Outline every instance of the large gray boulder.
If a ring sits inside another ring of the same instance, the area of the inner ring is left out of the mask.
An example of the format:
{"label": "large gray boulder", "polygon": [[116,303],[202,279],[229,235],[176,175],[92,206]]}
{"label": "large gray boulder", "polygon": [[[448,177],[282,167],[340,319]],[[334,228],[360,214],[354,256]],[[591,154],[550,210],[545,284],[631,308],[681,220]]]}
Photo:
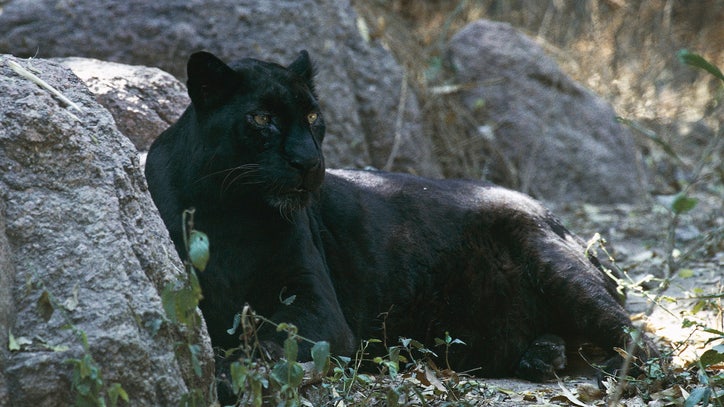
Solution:
{"label": "large gray boulder", "polygon": [[448,62],[454,71],[456,83],[463,84],[462,101],[483,128],[492,130],[492,142],[513,167],[516,178],[514,187],[542,199],[560,202],[569,201],[587,201],[597,203],[632,202],[641,198],[644,192],[638,167],[635,145],[630,132],[616,121],[616,115],[610,105],[564,74],[553,60],[545,55],[541,47],[508,24],[483,20],[479,20],[464,27],[449,42],[447,53]]}
{"label": "large gray boulder", "polygon": [[[435,176],[440,174],[440,169],[432,154],[432,144],[420,130],[420,110],[415,94],[411,91],[401,99],[403,70],[380,44],[365,42],[356,27],[357,17],[348,0],[281,0],[277,1],[237,0],[161,0],[157,1],[135,0],[111,2],[102,5],[92,0],[79,0],[70,2],[10,0],[5,2],[0,18],[0,51],[20,56],[60,57],[67,56],[89,57],[128,64],[155,66],[184,79],[187,56],[193,51],[208,50],[227,60],[250,56],[286,64],[292,61],[300,49],[307,49],[318,66],[317,84],[328,127],[328,137],[325,147],[328,167],[360,167],[370,165],[381,168],[392,162],[388,168]],[[390,161],[396,139],[399,147]]]}
{"label": "large gray boulder", "polygon": [[[67,360],[92,356],[103,378],[101,393],[106,395],[113,383],[119,383],[129,396],[132,405],[179,405],[183,397],[195,389],[209,403],[213,379],[213,356],[204,327],[187,330],[167,321],[159,294],[166,284],[185,276],[165,228],[148,193],[135,148],[115,127],[111,115],[97,103],[82,81],[57,63],[38,59],[28,62],[9,56],[0,56],[0,327],[0,406],[63,406],[72,404],[80,386],[73,385],[74,365]],[[9,69],[9,60],[29,68],[81,107],[81,112],[66,107],[56,97]],[[176,343],[197,344],[201,375],[194,374],[188,353]],[[87,337],[88,349],[83,348],[83,335]]]}

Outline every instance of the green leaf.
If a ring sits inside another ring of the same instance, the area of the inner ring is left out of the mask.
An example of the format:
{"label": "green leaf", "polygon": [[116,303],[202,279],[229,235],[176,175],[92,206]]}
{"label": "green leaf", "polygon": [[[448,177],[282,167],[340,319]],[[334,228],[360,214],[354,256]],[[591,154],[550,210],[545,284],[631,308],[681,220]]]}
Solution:
{"label": "green leaf", "polygon": [[[724,336],[724,331],[720,331],[713,328],[706,328],[705,327],[704,332],[711,333],[717,335]],[[722,339],[724,339],[723,337]]]}
{"label": "green leaf", "polygon": [[37,305],[38,311],[45,322],[49,321],[52,316],[54,309],[53,305],[51,301],[49,292],[45,289],[37,301]]}
{"label": "green leaf", "polygon": [[209,258],[209,252],[210,246],[208,238],[206,234],[196,230],[192,230],[190,234],[189,243],[189,257],[194,267],[200,271],[204,271],[207,265]]}
{"label": "green leaf", "polygon": [[388,350],[389,360],[395,362],[399,362],[400,358],[400,347],[398,346],[392,346],[388,348]]}
{"label": "green leaf", "polygon": [[248,374],[248,370],[246,366],[239,362],[233,362],[230,367],[230,371],[232,382],[232,390],[234,394],[238,394],[244,389]]}
{"label": "green leaf", "polygon": [[286,332],[290,334],[296,335],[298,333],[298,329],[294,324],[282,322],[277,325],[276,331],[279,332]]}
{"label": "green leaf", "polygon": [[164,322],[163,319],[159,318],[155,318],[155,319],[148,320],[144,325],[144,327],[148,330],[152,337],[155,337],[159,331]]}
{"label": "green leaf", "polygon": [[81,378],[86,378],[91,376],[92,372],[92,368],[93,362],[91,357],[89,354],[85,354],[83,358],[80,360],[79,367],[79,373]]}
{"label": "green leaf", "polygon": [[119,398],[127,403],[129,402],[129,397],[126,391],[122,387],[120,383],[113,383],[108,390],[108,394],[110,401],[111,406],[116,406]]}
{"label": "green leaf", "polygon": [[707,301],[700,300],[698,301],[697,301],[691,309],[691,313],[693,314],[697,314],[699,312],[704,309],[704,308],[707,304]]}
{"label": "green leaf", "polygon": [[[171,321],[181,323],[190,326],[195,326],[197,322],[196,308],[202,296],[200,286],[196,275],[192,270],[189,274],[189,285],[180,280],[166,284],[161,294],[162,304],[167,316]],[[176,287],[181,286],[181,288]]]}
{"label": "green leaf", "polygon": [[681,49],[683,50],[678,51],[677,56],[682,63],[702,69],[708,72],[720,80],[724,81],[724,74],[715,66],[699,55],[691,52],[685,49]]}
{"label": "green leaf", "polygon": [[8,349],[11,351],[16,351],[20,350],[20,345],[19,345],[11,331],[8,331]]}
{"label": "green leaf", "polygon": [[197,304],[203,298],[201,286],[196,273],[192,269],[189,274],[189,280],[190,288],[194,295],[197,300]]}
{"label": "green leaf", "polygon": [[416,349],[420,350],[424,348],[424,345],[420,342],[416,340],[412,339],[414,340],[411,340],[410,345]]}
{"label": "green leaf", "polygon": [[285,305],[289,306],[290,305],[296,300],[296,296],[295,294],[283,299],[280,296],[280,301]]}
{"label": "green leaf", "polygon": [[65,352],[69,350],[69,346],[62,344],[58,345],[54,345],[42,344],[43,347],[54,352]]}
{"label": "green leaf", "polygon": [[368,385],[372,384],[374,382],[374,378],[371,376],[367,374],[358,374],[357,377],[358,382],[362,383],[360,384]]}
{"label": "green leaf", "polygon": [[399,364],[396,362],[388,360],[386,360],[381,363],[388,368],[389,376],[394,379],[397,375],[399,370]]}
{"label": "green leaf", "polygon": [[164,310],[168,318],[175,322],[179,321],[178,320],[176,314],[176,308],[177,310],[176,301],[176,291],[172,289],[173,283],[167,283],[164,288],[161,295],[162,303]]}
{"label": "green leaf", "polygon": [[89,396],[91,392],[91,388],[89,383],[84,382],[82,383],[78,383],[75,387],[79,394],[85,396]]}
{"label": "green leaf", "polygon": [[288,361],[293,362],[297,361],[298,351],[298,344],[296,340],[292,337],[288,337],[284,342],[284,348],[285,356]]}
{"label": "green leaf", "polygon": [[298,362],[290,363],[289,385],[294,388],[298,388],[301,384],[303,380],[304,376],[304,370],[302,366]]}
{"label": "green leaf", "polygon": [[680,193],[676,195],[671,205],[671,209],[674,213],[679,214],[688,212],[694,208],[697,204],[699,200],[692,198]]}
{"label": "green leaf", "polygon": [[88,345],[88,334],[84,331],[80,331],[79,336],[80,334],[80,342],[83,346],[83,350],[87,351],[86,352],[86,353],[90,351],[90,345]]}
{"label": "green leaf", "polygon": [[198,358],[199,350],[199,346],[194,344],[188,344],[188,348],[191,356],[191,360],[194,373],[198,377],[202,377],[202,372],[200,362]]}
{"label": "green leaf", "polygon": [[330,344],[325,341],[319,341],[314,344],[311,350],[311,354],[314,364],[315,370],[320,373],[325,374],[329,370],[330,364]]}
{"label": "green leaf", "polygon": [[304,374],[303,369],[300,364],[296,362],[283,360],[276,363],[271,372],[271,376],[276,382],[282,386],[286,385],[292,388],[297,388],[301,384]]}
{"label": "green leaf", "polygon": [[237,330],[240,324],[241,320],[241,315],[240,313],[236,313],[233,320],[232,327],[228,329],[226,331],[229,335],[233,335]]}
{"label": "green leaf", "polygon": [[20,336],[22,337],[15,337],[14,339],[15,343],[19,346],[18,350],[20,350],[27,346],[31,345],[34,341],[26,337]]}
{"label": "green leaf", "polygon": [[256,407],[261,407],[263,404],[263,398],[262,387],[267,388],[268,384],[267,382],[259,380],[251,380],[250,384],[252,395],[252,405]]}
{"label": "green leaf", "polygon": [[700,358],[701,363],[706,367],[708,367],[720,363],[724,361],[724,343],[715,346],[712,348],[704,352]]}
{"label": "green leaf", "polygon": [[689,396],[686,400],[684,404],[685,407],[693,407],[697,405],[701,402],[706,403],[709,398],[711,390],[707,387],[698,387],[691,391]]}
{"label": "green leaf", "polygon": [[77,282],[73,287],[72,292],[72,296],[64,301],[63,306],[69,311],[73,311],[77,308],[79,301],[78,302],[79,286]]}
{"label": "green leaf", "polygon": [[176,298],[175,300],[177,321],[187,325],[192,325],[192,320],[195,316],[195,312],[199,299],[196,293],[189,287],[184,287],[183,289],[176,292]]}
{"label": "green leaf", "polygon": [[709,377],[706,371],[706,369],[699,369],[697,373],[697,377],[699,381],[699,384],[705,387],[709,387]]}
{"label": "green leaf", "polygon": [[678,272],[678,276],[682,278],[689,278],[693,277],[694,273],[695,272],[691,269],[686,268],[682,269]]}
{"label": "green leaf", "polygon": [[688,328],[696,325],[697,323],[694,321],[684,318],[684,319],[682,322],[682,328]]}

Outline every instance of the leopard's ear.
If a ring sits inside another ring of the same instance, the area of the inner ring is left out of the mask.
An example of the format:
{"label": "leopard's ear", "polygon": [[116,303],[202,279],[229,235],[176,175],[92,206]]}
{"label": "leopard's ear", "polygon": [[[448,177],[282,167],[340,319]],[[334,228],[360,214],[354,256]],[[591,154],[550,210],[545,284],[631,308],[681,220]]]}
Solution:
{"label": "leopard's ear", "polygon": [[225,100],[232,92],[234,83],[238,81],[236,72],[218,58],[209,52],[202,51],[191,54],[187,66],[187,86],[189,95],[195,108],[202,110],[213,108]]}
{"label": "leopard's ear", "polygon": [[314,83],[313,79],[315,75],[316,71],[315,67],[311,60],[307,51],[305,50],[300,50],[298,57],[286,68],[293,72],[301,78],[302,78],[312,92],[314,92]]}

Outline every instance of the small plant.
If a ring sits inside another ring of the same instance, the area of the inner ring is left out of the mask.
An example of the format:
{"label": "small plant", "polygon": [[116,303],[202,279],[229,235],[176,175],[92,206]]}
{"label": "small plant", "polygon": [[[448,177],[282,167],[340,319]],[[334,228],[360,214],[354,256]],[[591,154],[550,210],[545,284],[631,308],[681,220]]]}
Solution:
{"label": "small plant", "polygon": [[[311,355],[313,362],[313,374],[323,378],[330,369],[330,350],[329,343],[325,341],[314,342],[299,335],[296,326],[288,323],[277,323],[255,314],[247,305],[242,312],[235,317],[232,328],[228,330],[231,335],[241,328],[242,343],[239,348],[227,350],[227,357],[238,352],[242,353],[238,360],[230,364],[230,382],[233,393],[238,396],[237,405],[262,406],[266,398],[272,398],[278,406],[296,407],[302,405],[299,392],[306,373],[302,364],[298,362],[299,342],[304,341],[312,344]],[[276,327],[277,332],[285,332],[287,336],[283,344],[283,358],[275,362],[266,357],[264,348],[257,335],[259,324],[270,324]]]}
{"label": "small plant", "polygon": [[[92,406],[106,406],[106,399],[103,393],[105,387],[100,367],[97,364],[90,353],[87,335],[82,331],[74,327],[68,327],[80,337],[85,354],[79,359],[68,359],[65,361],[74,367],[72,378],[72,385],[76,393],[75,406],[79,407]],[[119,383],[113,383],[106,390],[107,395],[110,406],[117,406],[119,399],[129,403],[129,396]]]}
{"label": "small plant", "polygon": [[[328,378],[329,388],[333,388],[336,385],[342,385],[341,389],[342,399],[349,399],[353,389],[357,386],[365,388],[373,384],[375,380],[372,376],[361,372],[361,368],[367,354],[367,350],[370,344],[381,343],[381,341],[374,339],[362,341],[355,355],[354,359],[342,356],[337,356],[334,360],[336,365],[333,369],[333,373],[332,377]],[[379,359],[377,363],[382,362]]]}
{"label": "small plant", "polygon": [[449,351],[451,346],[457,344],[466,345],[463,341],[459,339],[453,339],[446,330],[444,339],[435,338],[435,346],[445,346],[445,361],[447,370],[452,370],[449,363]]}
{"label": "small plant", "polygon": [[[400,338],[398,344],[386,348],[386,354],[382,356],[371,356],[369,352],[385,342],[378,339],[363,340],[353,358],[339,356],[331,357],[328,343],[324,341],[314,342],[299,335],[297,328],[291,324],[274,322],[253,312],[247,305],[235,318],[228,332],[233,335],[238,332],[241,339],[240,347],[226,351],[226,357],[239,354],[236,360],[230,364],[230,388],[237,397],[235,405],[254,406],[270,405],[285,406],[317,405],[302,397],[302,388],[316,382],[319,390],[328,398],[328,405],[349,405],[360,406],[372,401],[379,402],[383,400],[385,405],[391,406],[415,404],[426,406],[429,395],[423,394],[423,390],[433,392],[437,397],[444,396],[451,400],[448,405],[469,405],[459,400],[464,394],[476,388],[468,382],[461,384],[457,374],[449,370],[439,371],[429,358],[436,354],[414,339]],[[281,350],[283,357],[276,361],[266,355],[265,347],[259,339],[257,331],[266,325],[273,325],[277,332],[287,333]],[[311,352],[313,367],[298,361],[299,345],[302,341],[312,345]],[[447,351],[450,346],[463,343],[447,334],[441,340]],[[375,366],[378,370],[379,376],[369,373]]]}
{"label": "small plant", "polygon": [[[183,327],[183,331],[187,334],[184,341],[180,341],[175,344],[175,352],[178,358],[188,358],[194,373],[198,377],[202,376],[201,365],[198,356],[201,350],[198,344],[193,343],[192,334],[200,326],[200,317],[197,309],[199,302],[202,298],[202,290],[195,270],[204,271],[209,259],[210,249],[208,237],[202,232],[195,230],[193,220],[194,208],[183,211],[182,217],[182,228],[187,258],[184,263],[187,278],[181,278],[167,284],[162,291],[161,296],[162,304],[167,317],[171,322]],[[181,401],[183,406],[201,406],[205,404],[203,393],[200,389],[191,389],[189,393],[183,396]]]}
{"label": "small plant", "polygon": [[[70,330],[80,339],[83,353],[79,358],[69,358],[64,361],[73,367],[71,382],[73,392],[75,396],[74,406],[82,407],[103,406],[109,405],[113,407],[119,405],[119,401],[129,402],[129,396],[120,383],[112,383],[108,387],[104,380],[101,368],[92,356],[86,332],[76,327],[72,322],[69,314],[77,305],[77,287],[73,288],[74,296],[61,304],[57,299],[45,286],[42,281],[37,281],[37,285],[42,291],[40,296],[36,302],[37,309],[42,318],[47,322],[57,310],[66,322],[63,328]],[[10,333],[8,346],[10,351],[20,350],[24,346],[34,342],[24,337],[16,338]],[[57,352],[64,352],[68,350],[68,346],[60,345],[53,346],[43,343],[44,348]]]}
{"label": "small plant", "polygon": [[197,310],[198,303],[202,298],[201,287],[194,268],[196,268],[203,272],[208,261],[209,255],[209,244],[208,237],[202,232],[193,229],[193,209],[188,209],[183,212],[182,216],[184,241],[188,259],[184,261],[186,277],[169,283],[164,287],[161,296],[163,306],[167,316],[172,322],[184,325],[193,330],[201,323]]}
{"label": "small plant", "polygon": [[[387,347],[385,356],[369,356],[371,345],[383,345],[384,341],[376,339],[363,340],[354,358],[336,358],[337,364],[333,370],[333,376],[326,379],[323,385],[329,388],[342,387],[334,390],[341,395],[340,400],[356,405],[364,405],[368,400],[384,401],[384,405],[392,406],[403,405],[428,405],[428,399],[449,399],[444,405],[459,406],[469,405],[461,399],[466,393],[478,388],[469,381],[461,382],[459,375],[450,369],[441,370],[436,367],[432,359],[436,354],[417,340],[400,337],[397,345]],[[448,351],[452,344],[463,344],[446,333],[446,339],[439,339]],[[381,375],[371,375],[363,372],[363,367],[369,369],[376,365]]]}

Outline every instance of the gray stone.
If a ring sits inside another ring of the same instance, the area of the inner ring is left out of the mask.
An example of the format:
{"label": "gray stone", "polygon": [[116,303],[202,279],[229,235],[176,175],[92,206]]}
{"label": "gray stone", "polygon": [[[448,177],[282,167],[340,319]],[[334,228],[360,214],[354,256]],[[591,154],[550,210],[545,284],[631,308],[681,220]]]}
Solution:
{"label": "gray stone", "polygon": [[516,185],[511,186],[542,199],[561,202],[568,201],[586,201],[598,203],[633,202],[641,198],[644,191],[638,166],[635,145],[630,132],[616,121],[616,115],[611,106],[564,74],[553,60],[545,55],[541,47],[508,24],[480,20],[466,26],[452,38],[448,46],[447,58],[455,73],[456,83],[467,85],[461,95],[462,100],[480,124],[492,126],[495,146],[512,163],[517,180]]}
{"label": "gray stone", "polygon": [[420,130],[420,109],[414,92],[410,91],[400,112],[399,107],[403,70],[379,43],[365,41],[356,28],[357,17],[348,0],[282,0],[278,1],[224,0],[163,0],[150,2],[143,0],[110,2],[101,6],[94,0],[61,1],[49,0],[26,1],[10,0],[5,3],[0,18],[0,51],[21,56],[59,57],[70,56],[90,57],[123,63],[158,67],[184,79],[186,60],[191,52],[205,49],[228,61],[247,56],[270,60],[285,64],[292,61],[300,49],[307,49],[318,66],[318,89],[328,128],[325,150],[328,167],[385,167],[392,152],[396,133],[399,147],[388,168],[434,176],[440,175],[440,168],[432,154],[432,143]]}
{"label": "gray stone", "polygon": [[[10,56],[0,56],[0,315],[1,329],[0,405],[23,406],[56,406],[73,404],[72,367],[66,360],[82,358],[85,353],[80,333],[87,335],[88,351],[100,367],[106,387],[119,382],[131,399],[131,405],[177,405],[191,389],[200,389],[207,402],[214,396],[209,394],[213,377],[213,356],[204,327],[188,331],[166,321],[159,294],[165,285],[184,274],[165,228],[150,198],[134,147],[116,128],[111,116],[69,69],[45,60],[23,61]],[[11,70],[7,61],[14,61],[34,72],[80,106],[81,112],[70,109],[48,92]],[[186,356],[175,351],[178,340],[200,345],[201,377],[196,377]],[[9,350],[7,334],[11,332],[19,349]]]}
{"label": "gray stone", "polygon": [[154,139],[179,118],[190,101],[184,85],[171,75],[157,68],[127,65],[87,58],[63,58],[58,61],[68,67],[80,78],[84,81],[99,103],[111,113],[119,130],[131,140],[139,151],[147,151]]}

